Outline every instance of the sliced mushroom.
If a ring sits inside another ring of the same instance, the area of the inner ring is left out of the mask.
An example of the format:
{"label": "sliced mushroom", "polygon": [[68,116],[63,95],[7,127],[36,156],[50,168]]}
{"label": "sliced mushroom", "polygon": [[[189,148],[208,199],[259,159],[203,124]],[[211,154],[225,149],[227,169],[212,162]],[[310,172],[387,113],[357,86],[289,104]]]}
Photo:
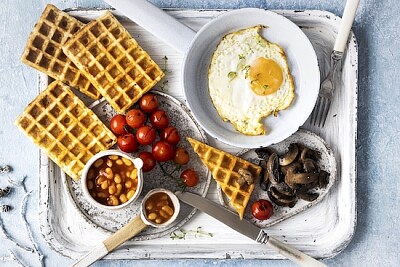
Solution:
{"label": "sliced mushroom", "polygon": [[264,160],[260,160],[259,165],[260,166],[262,167],[262,170],[260,174],[260,185],[261,189],[265,191],[267,190],[269,185],[269,181],[268,172],[266,168],[266,161]]}
{"label": "sliced mushroom", "polygon": [[321,170],[319,174],[319,187],[322,188],[326,188],[326,187],[329,183],[329,173],[323,170]]}
{"label": "sliced mushroom", "polygon": [[286,175],[288,170],[292,168],[293,169],[298,169],[296,170],[300,171],[302,167],[301,165],[302,164],[297,161],[296,161],[286,166],[281,166],[281,168],[280,168],[283,175]]}
{"label": "sliced mushroom", "polygon": [[294,143],[293,143],[289,145],[288,152],[287,152],[282,156],[279,162],[280,165],[282,166],[286,166],[294,162],[298,155],[299,151],[298,146]]}
{"label": "sliced mushroom", "polygon": [[280,192],[275,186],[271,186],[270,189],[271,195],[275,198],[285,203],[289,203],[295,200],[296,198],[296,196],[294,195],[287,195]]}
{"label": "sliced mushroom", "polygon": [[303,168],[306,173],[314,173],[318,172],[318,166],[316,162],[312,159],[311,158],[307,158],[301,162],[303,162]]}
{"label": "sliced mushroom", "polygon": [[281,182],[281,174],[279,164],[279,159],[277,154],[276,153],[272,153],[274,154],[271,154],[267,162],[266,167],[267,172],[269,181],[273,184],[277,184]]}
{"label": "sliced mushroom", "polygon": [[263,147],[255,149],[255,152],[259,158],[264,160],[267,161],[268,161],[269,156],[273,153],[271,150],[265,147]]}
{"label": "sliced mushroom", "polygon": [[[244,179],[245,183],[248,183],[246,184],[250,185],[254,183],[254,178],[250,171],[246,170],[248,169],[240,168],[238,171],[238,172],[240,175],[240,177]],[[241,180],[243,179],[238,179]]]}
{"label": "sliced mushroom", "polygon": [[290,208],[294,207],[297,202],[297,198],[296,198],[291,202],[283,201],[280,199],[275,198],[272,194],[271,191],[267,191],[267,193],[269,197],[272,202],[279,206],[286,207],[290,207]]}
{"label": "sliced mushroom", "polygon": [[305,159],[312,159],[316,161],[318,161],[320,158],[320,152],[314,150],[306,147],[305,146],[302,150],[300,157],[300,159],[304,162]]}
{"label": "sliced mushroom", "polygon": [[299,198],[309,202],[311,202],[315,200],[319,197],[319,194],[317,193],[304,192],[300,192],[298,193],[297,194],[297,195]]}
{"label": "sliced mushroom", "polygon": [[274,186],[276,190],[277,190],[282,194],[289,196],[295,196],[295,191],[290,188],[285,182],[282,182]]}
{"label": "sliced mushroom", "polygon": [[295,165],[293,168],[289,168],[286,175],[285,176],[285,182],[290,188],[294,189],[298,189],[305,184],[310,184],[318,180],[319,173],[299,173],[298,170]]}

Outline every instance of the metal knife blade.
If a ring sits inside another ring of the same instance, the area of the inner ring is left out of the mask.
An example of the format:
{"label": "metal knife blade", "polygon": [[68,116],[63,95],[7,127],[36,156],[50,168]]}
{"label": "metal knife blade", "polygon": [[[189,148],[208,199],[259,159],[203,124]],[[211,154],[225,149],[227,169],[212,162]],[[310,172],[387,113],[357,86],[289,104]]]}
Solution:
{"label": "metal knife blade", "polygon": [[231,228],[252,239],[257,241],[257,237],[258,238],[262,229],[258,227],[250,222],[246,220],[240,220],[238,215],[230,210],[227,209],[216,203],[198,195],[187,192],[175,192],[176,196],[182,201],[204,212],[225,224]]}
{"label": "metal knife blade", "polygon": [[291,246],[280,241],[272,237],[270,237],[260,228],[246,220],[240,220],[238,215],[216,203],[198,195],[187,192],[175,192],[176,196],[182,201],[206,213],[240,233],[260,243],[265,244],[272,249],[296,263],[302,266],[313,267],[322,267],[326,265],[307,255]]}

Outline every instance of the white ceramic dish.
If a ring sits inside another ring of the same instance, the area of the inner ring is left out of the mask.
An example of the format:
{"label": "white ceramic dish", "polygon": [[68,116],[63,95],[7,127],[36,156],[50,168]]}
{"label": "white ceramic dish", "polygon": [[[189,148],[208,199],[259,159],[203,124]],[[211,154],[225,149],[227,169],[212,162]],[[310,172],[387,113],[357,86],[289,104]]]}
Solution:
{"label": "white ceramic dish", "polygon": [[[195,118],[208,134],[229,145],[245,148],[253,148],[265,146],[280,142],[294,133],[307,120],[313,109],[318,95],[320,83],[320,73],[316,53],[310,41],[301,29],[293,22],[281,15],[267,10],[252,8],[246,8],[229,11],[213,19],[200,29],[196,34],[193,30],[146,1],[112,0],[105,0],[132,20],[168,44],[185,54],[182,69],[182,85],[187,103]],[[294,79],[296,96],[291,106],[286,110],[279,112],[278,117],[270,116],[262,120],[268,134],[257,136],[247,136],[236,131],[231,124],[222,120],[218,115],[209,95],[208,84],[208,71],[212,56],[222,37],[231,32],[251,27],[261,25],[269,27],[261,33],[264,38],[281,46],[286,54],[291,72]],[[156,14],[157,20],[153,20]]]}
{"label": "white ceramic dish", "polygon": [[[135,158],[128,154],[114,149],[103,151],[93,156],[86,164],[82,172],[81,179],[81,184],[83,193],[86,198],[92,205],[101,209],[110,210],[114,210],[121,209],[129,205],[133,202],[137,200],[142,190],[143,186],[143,171],[142,173],[143,161],[139,158]],[[95,200],[90,194],[87,185],[87,175],[90,169],[94,162],[99,159],[105,156],[109,156],[110,155],[117,155],[125,158],[129,160],[133,163],[135,167],[138,171],[138,175],[137,177],[138,181],[138,185],[135,193],[133,197],[124,203],[116,206],[110,206],[104,205]]]}

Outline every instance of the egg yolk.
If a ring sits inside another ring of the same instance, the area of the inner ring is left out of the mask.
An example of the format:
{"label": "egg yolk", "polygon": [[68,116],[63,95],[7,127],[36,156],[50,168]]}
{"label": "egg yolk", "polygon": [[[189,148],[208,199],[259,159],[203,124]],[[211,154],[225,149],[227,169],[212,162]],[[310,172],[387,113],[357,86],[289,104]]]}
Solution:
{"label": "egg yolk", "polygon": [[254,93],[258,95],[265,96],[273,93],[277,91],[280,87],[282,83],[283,79],[283,73],[281,68],[274,60],[265,58],[264,57],[260,57],[255,59],[249,67],[248,78],[250,81],[250,86]]}

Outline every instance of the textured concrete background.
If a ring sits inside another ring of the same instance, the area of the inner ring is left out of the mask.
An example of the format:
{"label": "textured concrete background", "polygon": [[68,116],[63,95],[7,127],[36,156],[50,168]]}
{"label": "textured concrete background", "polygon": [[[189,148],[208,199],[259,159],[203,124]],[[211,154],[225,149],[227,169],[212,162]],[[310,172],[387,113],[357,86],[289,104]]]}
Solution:
{"label": "textured concrete background", "polygon": [[[399,41],[400,3],[396,0],[374,1],[361,0],[359,9],[353,29],[359,44],[359,114],[357,159],[358,157],[358,223],[355,235],[351,243],[342,253],[326,262],[329,266],[398,266],[400,262],[398,245],[400,241],[399,222],[400,184],[398,174],[400,169],[399,140],[399,125],[400,109],[398,109],[399,93],[399,74],[400,60]],[[13,126],[13,122],[23,109],[37,94],[37,71],[21,64],[19,59],[30,31],[47,3],[52,3],[60,8],[81,7],[108,7],[101,0],[80,1],[76,0],[42,1],[34,0],[1,0],[0,6],[0,165],[7,164],[13,166],[14,170],[10,176],[14,179],[19,179],[26,174],[28,190],[33,190],[28,206],[27,217],[34,231],[34,238],[39,242],[41,250],[45,252],[47,266],[62,266],[70,264],[70,260],[59,255],[50,249],[41,237],[38,220],[38,149]],[[232,0],[206,1],[152,0],[157,6],[168,8],[227,8],[256,7],[268,9],[317,9],[326,10],[341,16],[346,0]],[[208,260],[149,261],[100,261],[96,266],[226,266],[294,266],[289,261]],[[8,231],[22,243],[28,244],[19,215],[19,209],[15,210],[2,217]],[[38,261],[28,253],[19,249],[0,235],[0,258],[7,255],[7,249],[11,248],[27,264],[38,267]],[[0,199],[0,204],[13,203],[19,208],[23,195],[21,190],[15,190],[10,197]],[[0,188],[6,185],[6,178],[0,175]],[[0,261],[0,265],[15,266],[15,263]]]}

